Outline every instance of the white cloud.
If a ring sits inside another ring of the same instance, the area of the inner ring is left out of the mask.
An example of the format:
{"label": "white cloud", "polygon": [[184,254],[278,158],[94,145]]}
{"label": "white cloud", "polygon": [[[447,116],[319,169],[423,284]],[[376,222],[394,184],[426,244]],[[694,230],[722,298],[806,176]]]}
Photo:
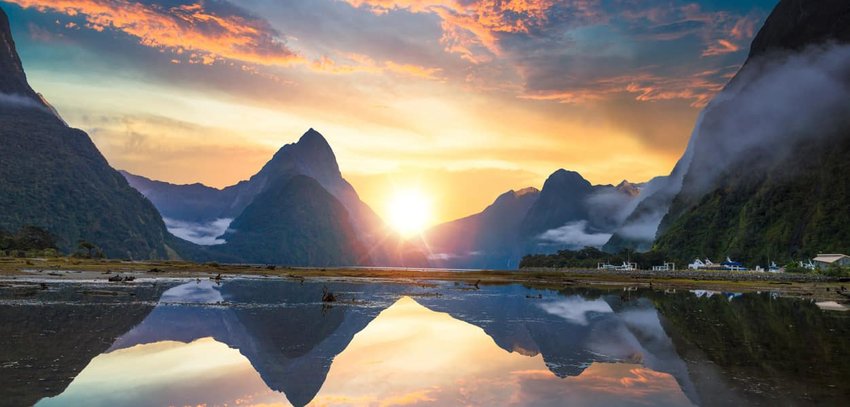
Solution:
{"label": "white cloud", "polygon": [[29,97],[17,94],[0,93],[0,104],[6,105],[10,105],[18,107],[29,107],[33,108],[44,109],[44,106],[37,101]]}
{"label": "white cloud", "polygon": [[587,220],[572,222],[558,228],[549,230],[538,236],[538,239],[546,243],[562,244],[574,249],[579,249],[589,246],[596,247],[600,247],[606,243],[611,237],[612,233],[591,233],[587,232]]}
{"label": "white cloud", "polygon": [[176,220],[168,218],[163,219],[169,232],[185,240],[201,245],[217,245],[226,243],[226,241],[219,238],[226,231],[233,220],[232,218],[220,218],[208,223],[198,223]]}

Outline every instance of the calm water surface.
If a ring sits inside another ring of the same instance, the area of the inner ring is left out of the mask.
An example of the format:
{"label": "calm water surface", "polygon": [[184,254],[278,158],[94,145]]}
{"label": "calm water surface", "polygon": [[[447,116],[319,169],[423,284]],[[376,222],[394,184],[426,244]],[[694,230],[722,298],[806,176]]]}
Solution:
{"label": "calm water surface", "polygon": [[[561,291],[535,290],[516,285],[475,287],[441,282],[419,286],[383,283],[300,282],[266,279],[233,279],[218,285],[210,281],[140,283],[129,286],[53,284],[46,290],[20,284],[0,287],[0,339],[0,404],[51,406],[160,406],[209,405],[315,406],[472,405],[558,406],[845,405],[850,392],[850,318],[841,312],[823,311],[809,301],[778,298],[769,294],[746,294],[572,289]],[[325,285],[341,300],[329,306],[320,301]]]}

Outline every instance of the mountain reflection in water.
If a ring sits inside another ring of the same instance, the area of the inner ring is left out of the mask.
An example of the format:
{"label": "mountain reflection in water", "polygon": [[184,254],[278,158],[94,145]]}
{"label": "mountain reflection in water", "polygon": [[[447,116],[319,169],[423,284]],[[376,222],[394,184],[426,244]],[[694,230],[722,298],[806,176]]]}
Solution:
{"label": "mountain reflection in water", "polygon": [[[427,308],[405,295],[374,318],[334,360],[318,393],[309,401],[309,405],[527,405],[558,406],[568,399],[581,405],[690,405],[673,377],[632,363],[592,363],[580,374],[565,380],[550,372],[541,355],[529,356],[504,351],[480,328]],[[184,343],[167,340],[131,345],[153,320],[152,331],[165,325],[157,309],[144,323],[117,342],[118,349],[95,358],[60,396],[40,402],[39,406],[93,405],[290,405],[287,398],[266,386],[248,358],[213,337],[217,336],[242,350],[253,346],[222,332]],[[176,301],[175,292],[185,293],[187,301],[222,301],[213,286],[179,286],[163,296],[165,301]],[[207,320],[224,330],[242,329],[227,320],[234,310],[220,309],[217,318],[192,312],[182,314],[196,321]],[[210,312],[209,308],[198,308],[193,311]],[[206,287],[210,290],[206,296],[201,293]],[[248,350],[249,359],[257,350]],[[303,395],[296,391],[295,399]]]}
{"label": "mountain reflection in water", "polygon": [[[106,351],[72,373],[73,381],[55,390],[45,388],[38,397],[38,383],[29,379],[17,388],[41,406],[280,405],[476,405],[592,406],[651,405],[669,406],[750,404],[755,405],[834,403],[847,392],[847,368],[820,362],[847,356],[848,323],[843,314],[823,312],[809,302],[759,295],[699,297],[690,293],[631,292],[570,289],[560,291],[536,290],[516,285],[470,287],[449,283],[418,286],[395,284],[232,279],[219,286],[210,281],[184,283],[166,290],[142,321],[116,339]],[[55,316],[66,312],[57,303],[10,307],[0,302],[0,311],[27,321],[36,348],[49,348],[54,353],[75,354],[73,348],[63,349],[64,340],[34,329],[41,321],[35,315],[52,309]],[[46,365],[45,373],[56,369],[17,342],[19,351],[0,350],[5,374],[14,375],[20,364],[4,363],[26,353],[27,367]],[[330,307],[318,301],[325,284],[342,300]],[[782,327],[782,346],[776,345],[776,327]],[[780,386],[796,376],[795,384]]]}

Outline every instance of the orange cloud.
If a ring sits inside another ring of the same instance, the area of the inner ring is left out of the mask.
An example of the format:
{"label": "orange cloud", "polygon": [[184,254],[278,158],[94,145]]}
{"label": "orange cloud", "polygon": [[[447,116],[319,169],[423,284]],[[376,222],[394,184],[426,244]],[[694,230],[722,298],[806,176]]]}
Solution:
{"label": "orange cloud", "polygon": [[[555,4],[556,0],[482,0],[467,2],[452,0],[344,0],[356,7],[365,7],[377,14],[383,14],[395,9],[401,9],[417,13],[432,13],[441,17],[443,33],[442,43],[447,51],[459,54],[471,62],[481,62],[488,59],[477,56],[474,48],[482,47],[494,55],[500,55],[500,50],[497,41],[497,33],[528,32],[532,27],[540,25],[547,20],[546,12]],[[595,4],[597,0],[578,0],[574,6],[579,13],[595,13],[589,4]]]}
{"label": "orange cloud", "polygon": [[664,77],[649,73],[600,79],[584,84],[582,88],[562,91],[546,91],[527,93],[519,97],[534,100],[549,100],[564,103],[580,103],[605,99],[604,96],[620,93],[636,94],[635,99],[639,101],[649,101],[683,99],[692,101],[691,106],[699,108],[704,107],[723,87],[726,81],[714,79],[719,76],[723,79],[728,79],[723,75],[719,75],[721,70],[711,70],[684,77]]}
{"label": "orange cloud", "polygon": [[715,43],[709,44],[708,48],[703,51],[702,56],[716,56],[739,51],[740,47],[728,40],[722,39],[718,39]]}
{"label": "orange cloud", "polygon": [[736,20],[734,24],[724,35],[728,35],[728,39],[721,38],[710,42],[708,46],[702,53],[702,57],[718,56],[739,51],[742,48],[735,42],[748,41],[753,37],[758,19],[751,16],[747,16]]}
{"label": "orange cloud", "polygon": [[43,12],[51,11],[85,19],[87,28],[99,31],[110,29],[125,33],[135,38],[144,46],[169,50],[179,55],[187,55],[192,63],[210,64],[218,60],[230,60],[263,65],[283,65],[302,60],[296,53],[287,48],[276,32],[261,20],[235,15],[222,16],[206,10],[202,0],[197,3],[170,7],[122,0],[8,0],[25,8],[33,8]]}
{"label": "orange cloud", "polygon": [[739,40],[748,40],[753,37],[758,19],[751,16],[750,16],[739,19],[731,29],[730,34],[734,39]]}

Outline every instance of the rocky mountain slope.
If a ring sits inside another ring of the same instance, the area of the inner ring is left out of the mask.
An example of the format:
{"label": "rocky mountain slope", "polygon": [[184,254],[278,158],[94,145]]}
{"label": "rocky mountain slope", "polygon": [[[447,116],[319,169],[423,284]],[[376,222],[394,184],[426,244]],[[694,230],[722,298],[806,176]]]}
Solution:
{"label": "rocky mountain slope", "polygon": [[748,61],[726,88],[706,109],[692,140],[693,157],[683,178],[682,186],[660,226],[656,248],[676,258],[703,256],[718,258],[728,256],[764,263],[770,260],[787,261],[811,256],[818,252],[850,252],[850,166],[847,159],[850,150],[850,3],[837,0],[823,1],[783,0],[776,7],[754,40]]}
{"label": "rocky mountain slope", "polygon": [[343,266],[367,264],[366,254],[350,220],[349,214],[343,205],[312,178],[302,175],[296,175],[291,178],[279,180],[257,196],[252,202],[233,222],[223,238],[227,243],[214,248],[214,252],[220,252],[252,262],[283,264],[294,266]]}
{"label": "rocky mountain slope", "polygon": [[165,258],[171,255],[165,241],[170,238],[161,218],[152,204],[128,185],[125,179],[111,167],[84,132],[68,127],[29,86],[12,38],[7,15],[0,8],[0,209],[0,229],[15,230],[28,225],[43,227],[57,237],[60,248],[67,252],[75,250],[80,240],[92,242],[109,257],[138,259]]}
{"label": "rocky mountain slope", "polygon": [[459,268],[517,268],[516,260],[523,255],[520,249],[518,230],[527,212],[539,197],[540,192],[534,188],[527,188],[517,191],[509,191],[501,195],[489,206],[480,213],[436,226],[427,231],[423,239],[431,250],[431,264],[438,267]]}

